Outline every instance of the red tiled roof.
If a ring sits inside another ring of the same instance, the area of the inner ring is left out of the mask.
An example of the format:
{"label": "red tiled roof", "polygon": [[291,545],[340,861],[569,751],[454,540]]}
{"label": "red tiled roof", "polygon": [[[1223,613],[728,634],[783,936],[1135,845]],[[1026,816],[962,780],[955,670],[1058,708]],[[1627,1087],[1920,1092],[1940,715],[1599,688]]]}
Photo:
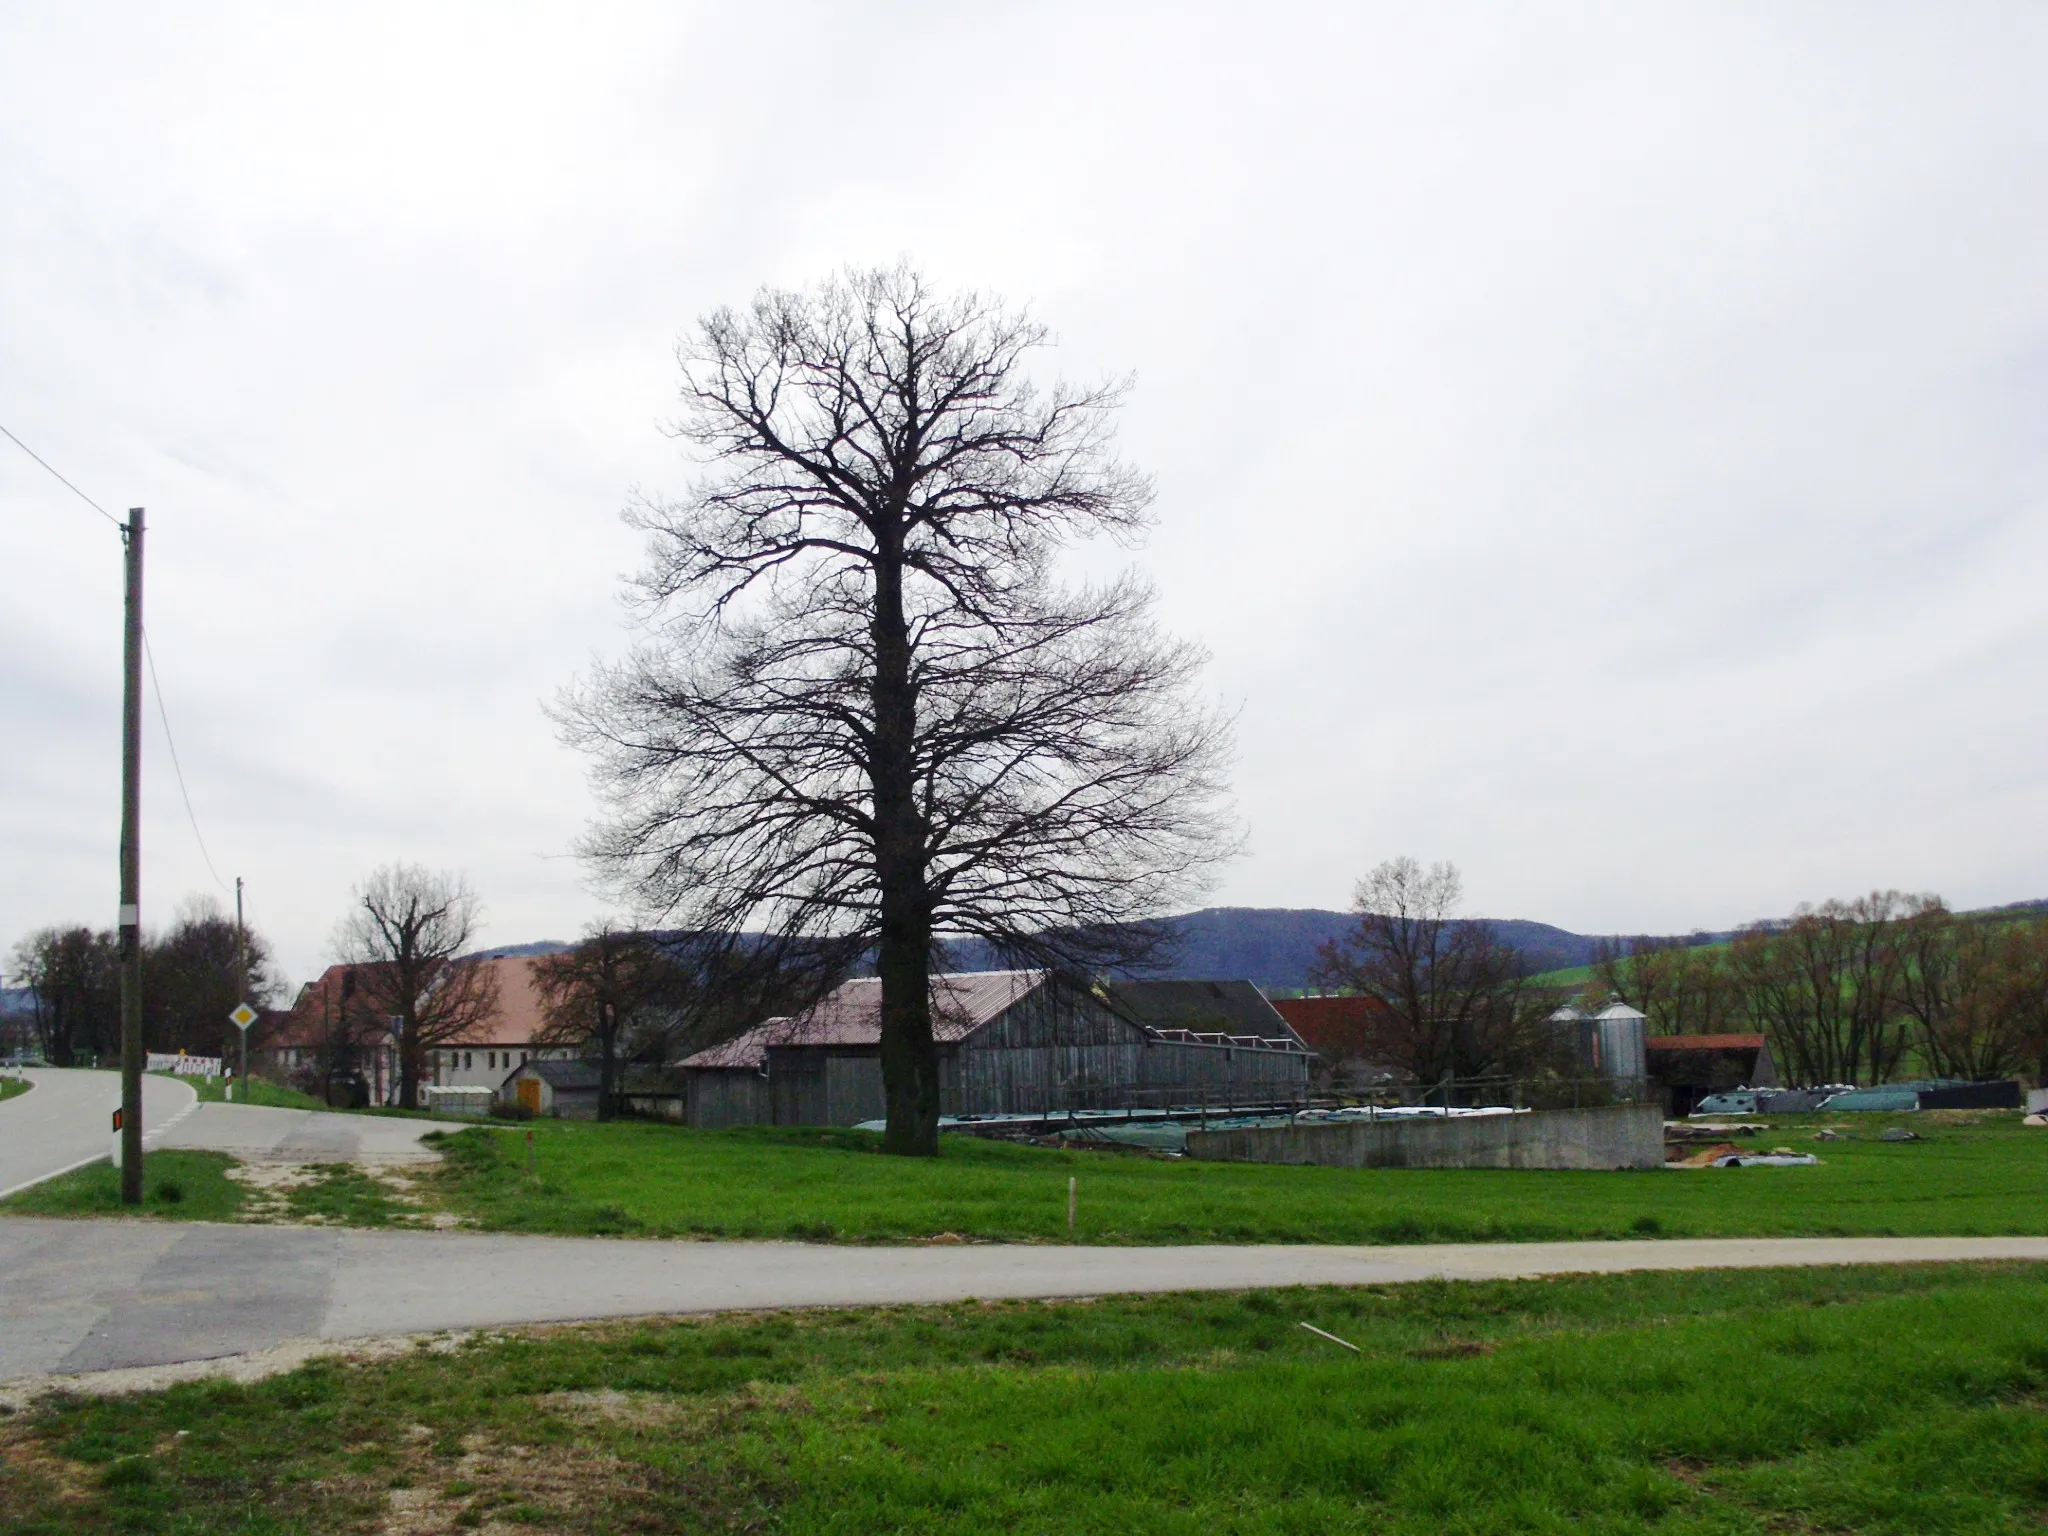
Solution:
{"label": "red tiled roof", "polygon": [[1311,1050],[1333,1060],[1364,1052],[1375,1017],[1385,1013],[1385,1005],[1377,999],[1363,996],[1272,998],[1271,1005]]}
{"label": "red tiled roof", "polygon": [[[846,982],[802,1015],[767,1020],[731,1040],[695,1053],[680,1064],[686,1068],[760,1069],[771,1046],[875,1046],[880,1042],[881,985],[879,978],[858,978]],[[1001,971],[936,975],[930,979],[934,1036],[941,1044],[958,1042],[999,1016],[1045,980],[1044,971]]]}
{"label": "red tiled roof", "polygon": [[1645,1037],[1644,1044],[1646,1050],[1682,1051],[1751,1051],[1763,1049],[1767,1040],[1762,1033],[1750,1034],[1682,1035]]}
{"label": "red tiled roof", "polygon": [[[491,958],[481,962],[497,975],[499,1002],[493,1017],[455,1043],[478,1047],[527,1046],[546,1020],[541,995],[533,977],[533,960],[524,957]],[[263,1048],[315,1045],[328,1020],[339,1015],[342,973],[357,968],[338,964],[331,966],[315,981],[303,988],[294,1006],[263,1038]]]}

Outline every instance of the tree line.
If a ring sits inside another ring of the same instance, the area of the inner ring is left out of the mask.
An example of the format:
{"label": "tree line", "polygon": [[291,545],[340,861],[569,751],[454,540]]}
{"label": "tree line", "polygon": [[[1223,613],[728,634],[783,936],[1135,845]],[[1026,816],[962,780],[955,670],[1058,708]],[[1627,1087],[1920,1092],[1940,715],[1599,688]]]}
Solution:
{"label": "tree line", "polygon": [[1763,1033],[1786,1079],[1806,1083],[1881,1081],[1915,1073],[1974,1079],[2030,1074],[2048,1082],[2048,920],[1952,912],[1939,896],[1880,891],[1857,899],[1802,905],[1790,918],[1750,924],[1724,946],[1695,946],[1648,938],[1603,946],[1593,966],[1594,990],[1617,995],[1644,1013],[1650,1034]]}
{"label": "tree line", "polygon": [[1566,1001],[1596,1007],[1616,997],[1643,1012],[1648,1035],[1763,1034],[1785,1079],[1808,1084],[1876,1082],[1912,1075],[1981,1079],[2027,1074],[2048,1082],[2048,920],[2001,913],[1957,914],[1937,896],[1882,891],[1854,900],[1802,905],[1789,918],[1750,924],[1725,945],[1649,937],[1601,943],[1584,988],[1544,985],[1489,923],[1457,917],[1462,891],[1456,866],[1397,858],[1379,865],[1356,887],[1354,930],[1322,948],[1311,982],[1323,990],[1372,998],[1340,1050],[1417,1082],[1573,1072],[1570,1042],[1550,1017]]}
{"label": "tree line", "polygon": [[[415,1108],[438,1051],[477,1044],[506,1005],[491,955],[476,952],[484,908],[466,878],[457,873],[395,863],[377,869],[357,887],[332,944],[339,965],[297,1005],[294,1038],[310,1056],[299,1071],[299,1085],[324,1096],[335,1084],[364,1074],[372,1052],[385,1047],[395,1056],[397,1101]],[[837,972],[836,953],[788,950],[730,935],[639,931],[606,920],[593,925],[576,945],[531,961],[531,979],[540,1004],[541,1026],[523,1043],[543,1051],[565,1050],[591,1062],[599,1073],[598,1114],[607,1119],[623,1111],[625,1072],[635,1066],[658,1067],[768,1016],[807,1003]]]}
{"label": "tree line", "polygon": [[[329,947],[335,964],[279,1017],[287,992],[268,941],[254,930],[242,931],[207,898],[189,898],[166,931],[147,937],[143,954],[144,1038],[147,1051],[233,1058],[239,1035],[228,1016],[240,1000],[271,1012],[250,1045],[260,1054],[284,1029],[305,1058],[291,1074],[296,1085],[318,1094],[367,1074],[373,1051],[393,1052],[398,1103],[415,1108],[438,1051],[486,1039],[505,1002],[488,952],[479,952],[484,905],[462,874],[398,862],[377,868],[355,887]],[[541,1050],[566,1050],[592,1062],[600,1074],[599,1114],[619,1114],[628,1068],[663,1065],[776,1013],[792,1011],[823,993],[844,971],[845,957],[834,946],[787,946],[759,936],[636,931],[606,920],[593,925],[579,942],[531,964],[542,1021],[527,1043]],[[9,953],[8,979],[30,995],[25,1044],[57,1067],[104,1065],[118,1061],[121,1024],[117,934],[61,924],[30,933]]]}
{"label": "tree line", "polygon": [[[228,1016],[239,1001],[269,1007],[283,990],[269,944],[258,932],[244,931],[210,899],[194,897],[182,904],[168,929],[146,938],[143,949],[143,1028],[147,1050],[221,1057],[239,1036]],[[59,925],[32,932],[13,947],[7,964],[11,982],[29,993],[28,1031],[38,1054],[58,1067],[117,1061],[121,1026],[117,933],[111,929]]]}

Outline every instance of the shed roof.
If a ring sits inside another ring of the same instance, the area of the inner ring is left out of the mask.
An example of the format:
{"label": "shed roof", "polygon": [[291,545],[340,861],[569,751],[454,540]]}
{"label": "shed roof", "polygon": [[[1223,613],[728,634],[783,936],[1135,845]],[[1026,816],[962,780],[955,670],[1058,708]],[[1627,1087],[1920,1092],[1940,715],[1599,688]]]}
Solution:
{"label": "shed roof", "polygon": [[[680,1064],[686,1068],[760,1070],[771,1047],[808,1046],[876,1046],[880,1040],[881,984],[879,978],[856,978],[845,983],[804,1013],[791,1017],[772,1018],[719,1045],[694,1053]],[[942,1043],[958,1043],[995,1019],[1045,981],[1047,972],[1034,970],[937,974],[930,979],[934,1038]]]}
{"label": "shed roof", "polygon": [[536,1076],[557,1091],[594,1090],[600,1086],[601,1074],[594,1064],[578,1059],[532,1059],[510,1072],[504,1080],[508,1083],[524,1075]]}
{"label": "shed roof", "polygon": [[1651,1051],[1756,1051],[1764,1048],[1766,1040],[1762,1033],[1749,1034],[1683,1035],[1647,1037],[1644,1042],[1645,1049]]}
{"label": "shed roof", "polygon": [[1111,982],[1105,989],[1114,1008],[1151,1030],[1180,1030],[1272,1038],[1298,1039],[1290,1023],[1250,980],[1149,980]]}

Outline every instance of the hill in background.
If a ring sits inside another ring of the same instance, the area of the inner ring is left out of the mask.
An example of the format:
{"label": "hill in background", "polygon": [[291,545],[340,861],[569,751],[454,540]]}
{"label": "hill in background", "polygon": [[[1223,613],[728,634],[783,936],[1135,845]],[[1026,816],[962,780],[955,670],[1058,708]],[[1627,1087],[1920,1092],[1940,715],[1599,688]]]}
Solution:
{"label": "hill in background", "polygon": [[[1307,989],[1320,946],[1354,929],[1354,915],[1331,910],[1217,907],[1164,919],[1176,947],[1169,963],[1130,975],[1161,979],[1249,979],[1270,993]],[[1536,921],[1517,919],[1467,919],[1488,922],[1503,941],[1516,948],[1533,974],[1572,970],[1592,964],[1599,943],[1625,944],[1640,935],[1585,935]],[[946,965],[955,970],[980,971],[1000,968],[1003,962],[983,944],[950,945]],[[485,949],[486,956],[542,956],[570,947],[557,941],[540,942]],[[2017,902],[1971,915],[1997,919],[2048,913],[2048,901]],[[1665,939],[1672,944],[1721,943],[1733,937],[1732,932],[1698,933]]]}
{"label": "hill in background", "polygon": [[[1321,945],[1355,930],[1357,919],[1353,914],[1316,909],[1211,908],[1166,920],[1180,945],[1171,965],[1155,974],[1171,977],[1204,978],[1248,978],[1269,991],[1306,988]],[[1519,952],[1531,971],[1540,973],[1591,964],[1597,946],[1606,936],[1583,935],[1541,922],[1515,919],[1473,921],[1488,921],[1498,937]]]}
{"label": "hill in background", "polygon": [[[1130,974],[1162,979],[1249,979],[1271,993],[1307,989],[1320,946],[1354,930],[1357,920],[1353,914],[1321,909],[1276,909],[1224,907],[1207,909],[1162,920],[1176,944],[1170,961],[1159,967]],[[1601,941],[1626,942],[1611,936],[1583,935],[1532,920],[1468,920],[1488,922],[1498,936],[1520,953],[1532,974],[1590,965]],[[982,946],[961,946],[952,951],[952,965],[961,970],[990,970],[999,964]],[[1671,939],[1675,944],[1725,940],[1726,933]]]}

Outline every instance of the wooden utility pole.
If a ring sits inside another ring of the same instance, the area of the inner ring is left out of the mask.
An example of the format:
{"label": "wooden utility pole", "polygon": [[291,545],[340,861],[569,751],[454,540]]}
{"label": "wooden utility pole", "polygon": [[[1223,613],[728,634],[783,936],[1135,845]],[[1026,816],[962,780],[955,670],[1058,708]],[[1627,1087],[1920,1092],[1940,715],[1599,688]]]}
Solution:
{"label": "wooden utility pole", "polygon": [[143,637],[144,510],[132,507],[124,531],[126,550],[122,802],[120,861],[119,949],[122,1031],[121,1201],[128,1206],[141,1204],[143,1188],[142,1078],[144,1065],[142,1022],[142,952],[139,907],[140,762]]}
{"label": "wooden utility pole", "polygon": [[[248,1004],[249,990],[245,931],[243,913],[243,878],[238,875],[235,879],[237,961],[237,1007]],[[248,1098],[247,1079],[247,1026],[237,1029],[240,1036],[240,1059],[237,1078],[243,1085],[244,1100]]]}

